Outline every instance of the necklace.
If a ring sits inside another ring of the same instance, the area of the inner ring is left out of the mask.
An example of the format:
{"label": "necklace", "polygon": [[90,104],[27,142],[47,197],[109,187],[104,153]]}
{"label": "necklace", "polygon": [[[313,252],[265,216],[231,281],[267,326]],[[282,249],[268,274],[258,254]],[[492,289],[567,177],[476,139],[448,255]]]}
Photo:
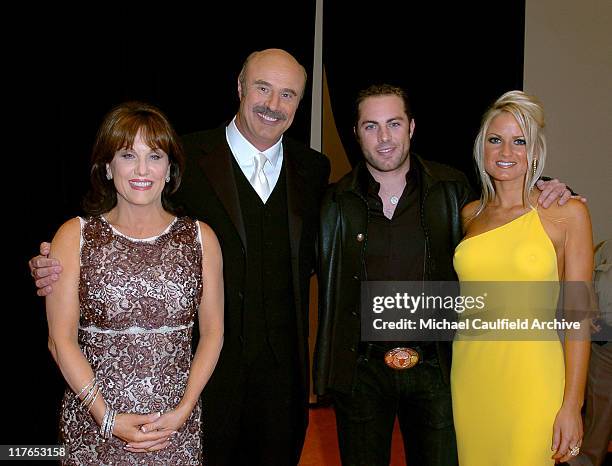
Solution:
{"label": "necklace", "polygon": [[380,200],[387,199],[392,206],[396,206],[399,202],[402,193],[404,189],[405,185],[401,185],[399,193],[397,189],[392,191],[384,189],[386,188],[381,184],[379,191]]}
{"label": "necklace", "polygon": [[[379,192],[379,196],[383,203],[383,213],[388,219],[392,219],[396,206],[398,205],[400,198],[405,186],[404,182],[398,189],[390,190],[386,190],[383,184],[380,185]],[[396,189],[399,186],[395,185]]]}
{"label": "necklace", "polygon": [[392,194],[381,190],[379,193],[381,200],[387,198],[390,204],[394,205],[394,206],[398,204],[400,197],[400,195]]}

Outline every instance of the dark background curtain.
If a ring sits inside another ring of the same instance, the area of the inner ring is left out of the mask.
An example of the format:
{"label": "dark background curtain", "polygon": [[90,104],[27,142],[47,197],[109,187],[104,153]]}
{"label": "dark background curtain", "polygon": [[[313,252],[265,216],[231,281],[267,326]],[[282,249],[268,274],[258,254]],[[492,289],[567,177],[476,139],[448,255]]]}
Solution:
{"label": "dark background curtain", "polygon": [[494,2],[489,1],[457,2],[419,1],[354,3],[349,10],[347,2],[327,1],[324,6],[324,64],[327,75],[333,112],[341,139],[352,165],[362,158],[352,130],[354,101],[357,91],[374,83],[389,83],[408,89],[416,125],[411,148],[425,158],[449,164],[463,171],[475,182],[472,160],[472,145],[480,124],[480,118],[489,104],[507,90],[522,89],[523,78],[524,22],[525,0]]}

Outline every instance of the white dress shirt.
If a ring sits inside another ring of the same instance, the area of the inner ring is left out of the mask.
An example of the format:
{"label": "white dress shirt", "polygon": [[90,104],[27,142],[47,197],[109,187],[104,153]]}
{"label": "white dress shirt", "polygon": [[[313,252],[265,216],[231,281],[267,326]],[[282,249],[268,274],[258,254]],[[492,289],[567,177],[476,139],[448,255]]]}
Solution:
{"label": "white dress shirt", "polygon": [[[247,140],[240,132],[235,123],[235,117],[226,128],[226,139],[231,151],[243,174],[249,180],[251,179],[255,169],[255,164],[254,157],[260,152],[264,154],[269,162],[265,164],[263,170],[267,179],[271,194],[274,189],[279,178],[283,160],[283,155],[282,136],[276,144],[264,151],[260,151]],[[261,200],[265,203],[268,200],[269,195]]]}

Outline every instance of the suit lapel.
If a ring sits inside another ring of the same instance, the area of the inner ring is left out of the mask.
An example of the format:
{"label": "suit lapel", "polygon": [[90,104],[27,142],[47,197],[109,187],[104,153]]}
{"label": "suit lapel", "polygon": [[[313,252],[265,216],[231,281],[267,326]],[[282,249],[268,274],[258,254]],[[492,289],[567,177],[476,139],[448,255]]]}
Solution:
{"label": "suit lapel", "polygon": [[295,277],[299,276],[297,268],[297,259],[299,258],[300,240],[302,231],[303,215],[303,208],[304,204],[303,200],[304,184],[304,180],[299,171],[295,158],[288,147],[285,144],[283,157],[286,163],[287,195],[289,233],[292,261],[292,265],[295,260],[295,266],[293,272]]}
{"label": "suit lapel", "polygon": [[203,147],[204,155],[199,159],[199,164],[225,209],[236,229],[242,241],[245,251],[247,246],[246,241],[246,234],[241,212],[240,205],[232,163],[233,156],[229,148],[225,139],[225,131],[224,129],[216,140],[214,146],[209,149]]}
{"label": "suit lapel", "polygon": [[[298,355],[300,361],[307,360],[308,356],[304,351],[304,343],[301,336],[304,334],[302,310],[302,300],[309,298],[301,296],[301,280],[299,264],[300,250],[300,240],[302,232],[303,220],[303,209],[304,203],[303,199],[304,185],[305,180],[299,169],[295,155],[291,151],[287,144],[285,143],[283,156],[286,167],[288,219],[292,274],[295,304],[298,341]],[[303,373],[304,369],[303,365],[300,365],[303,380],[307,380],[307,374]]]}

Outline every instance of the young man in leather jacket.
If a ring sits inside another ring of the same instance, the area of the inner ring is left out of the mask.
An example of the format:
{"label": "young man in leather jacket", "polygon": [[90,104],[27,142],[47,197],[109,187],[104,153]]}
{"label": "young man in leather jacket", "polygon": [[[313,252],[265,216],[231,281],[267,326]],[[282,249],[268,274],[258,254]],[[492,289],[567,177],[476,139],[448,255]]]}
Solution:
{"label": "young man in leather jacket", "polygon": [[[329,188],[323,200],[319,244],[319,328],[315,353],[314,381],[316,394],[330,394],[335,408],[341,457],[344,465],[389,465],[391,438],[396,415],[400,423],[408,465],[435,466],[457,465],[457,459],[449,379],[451,358],[451,342],[361,342],[360,290],[362,281],[455,281],[456,277],[452,263],[454,249],[463,236],[460,214],[462,208],[474,195],[464,174],[445,165],[425,160],[410,151],[410,141],[416,127],[405,90],[389,85],[374,85],[360,92],[356,101],[355,134],[365,158],[350,173]],[[399,367],[388,354],[399,351],[414,351],[419,359],[411,368]],[[561,183],[553,182],[543,194],[544,200],[553,188],[565,203],[570,194]],[[553,195],[543,203],[550,205]]]}

